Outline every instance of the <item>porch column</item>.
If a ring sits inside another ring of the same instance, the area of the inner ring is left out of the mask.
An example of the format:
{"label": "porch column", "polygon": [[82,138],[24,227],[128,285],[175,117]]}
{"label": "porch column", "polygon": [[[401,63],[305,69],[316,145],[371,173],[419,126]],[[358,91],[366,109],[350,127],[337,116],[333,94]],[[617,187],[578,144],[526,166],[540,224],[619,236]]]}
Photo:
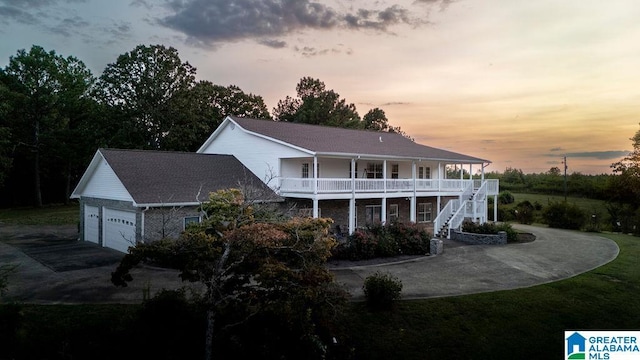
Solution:
{"label": "porch column", "polygon": [[385,194],[387,191],[387,160],[384,160],[383,163],[383,173],[384,189]]}
{"label": "porch column", "polygon": [[[314,194],[317,194],[318,192],[318,160],[316,155],[314,155],[313,160],[313,186]],[[314,217],[316,217],[315,214]],[[314,208],[315,210],[315,205]]]}
{"label": "porch column", "polygon": [[356,215],[355,196],[355,192],[356,160],[357,159],[353,158],[351,160],[351,198],[349,202],[349,226],[348,224],[349,230],[349,234],[351,234],[355,231],[356,225]]}
{"label": "porch column", "polygon": [[472,173],[473,175],[472,170],[473,164],[469,164],[469,171],[470,175],[469,179],[471,180],[473,179],[472,175],[473,177]]}
{"label": "porch column", "polygon": [[387,220],[387,212],[386,214],[387,207],[387,199],[385,195],[382,199],[381,208],[381,222],[382,224],[386,224]]}
{"label": "porch column", "polygon": [[496,222],[498,221],[497,217],[498,211],[498,195],[494,195],[494,211],[493,218],[494,222]]}
{"label": "porch column", "polygon": [[355,200],[353,197],[349,202],[349,234],[351,234],[355,231],[356,223],[355,225],[356,211]]}
{"label": "porch column", "polygon": [[413,188],[413,192],[411,197],[410,206],[410,221],[415,223],[416,221],[416,163],[415,161],[416,160],[412,161],[412,170]]}
{"label": "porch column", "polygon": [[439,162],[438,165],[438,190],[440,193],[442,186],[442,181],[444,178],[442,170],[442,163]]}
{"label": "porch column", "polygon": [[[463,173],[463,166],[461,163],[460,172],[460,180],[464,180]],[[456,163],[455,168],[457,171],[457,165]]]}
{"label": "porch column", "polygon": [[317,198],[314,198],[313,201],[313,218],[318,218],[319,213],[318,208],[319,208],[318,204],[319,202]]}

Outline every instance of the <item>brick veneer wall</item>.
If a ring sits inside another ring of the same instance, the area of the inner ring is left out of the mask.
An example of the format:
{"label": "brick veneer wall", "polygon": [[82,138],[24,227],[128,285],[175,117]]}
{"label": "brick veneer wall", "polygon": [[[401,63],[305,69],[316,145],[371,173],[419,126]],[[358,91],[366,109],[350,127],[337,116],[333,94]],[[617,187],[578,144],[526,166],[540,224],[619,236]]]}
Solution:
{"label": "brick veneer wall", "polygon": [[195,205],[189,207],[174,207],[152,208],[144,211],[144,220],[145,224],[144,241],[152,241],[159,240],[163,238],[170,238],[177,239],[182,231],[184,230],[184,217],[202,216]]}

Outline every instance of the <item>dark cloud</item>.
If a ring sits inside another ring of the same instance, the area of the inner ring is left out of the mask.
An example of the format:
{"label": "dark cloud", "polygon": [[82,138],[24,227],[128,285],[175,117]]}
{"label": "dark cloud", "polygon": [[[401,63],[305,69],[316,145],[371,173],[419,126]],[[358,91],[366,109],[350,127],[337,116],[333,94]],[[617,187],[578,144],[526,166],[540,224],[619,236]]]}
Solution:
{"label": "dark cloud", "polygon": [[392,106],[403,105],[407,105],[412,104],[409,102],[389,102],[381,104],[381,106]]}
{"label": "dark cloud", "polygon": [[[63,3],[75,3],[86,2],[86,0],[0,0],[0,21],[7,23],[13,22],[32,25],[42,24],[44,19],[49,19],[51,15],[48,8]],[[54,32],[56,32],[58,28],[54,28]]]}
{"label": "dark cloud", "polygon": [[[252,39],[258,40],[266,38],[267,44],[278,38],[303,30],[326,30],[333,29],[370,30],[388,32],[390,27],[401,24],[418,25],[426,22],[411,14],[410,9],[395,5],[382,10],[374,9],[338,10],[328,5],[310,0],[166,0],[166,7],[170,14],[157,20],[161,24],[184,34],[192,41],[211,46],[221,43]],[[449,3],[445,0],[428,1],[422,0],[424,4]],[[146,4],[146,0],[133,0],[132,4]]]}
{"label": "dark cloud", "polygon": [[266,46],[278,49],[281,48],[283,48],[287,46],[287,43],[284,41],[277,40],[273,39],[267,39],[263,40],[260,40],[259,43]]}
{"label": "dark cloud", "polygon": [[564,149],[560,147],[556,147],[551,149],[548,151],[555,152],[559,152],[564,150]]}
{"label": "dark cloud", "polygon": [[59,24],[52,26],[48,28],[50,32],[60,35],[65,36],[70,36],[77,32],[78,29],[83,28],[90,26],[90,23],[78,16],[72,16],[74,17],[65,18],[61,20]]}
{"label": "dark cloud", "polygon": [[[563,154],[569,158],[592,158],[600,160],[608,160],[617,159],[625,156],[629,154],[629,151],[598,151],[594,152],[579,152],[569,153]],[[559,154],[546,154],[546,156],[551,157],[557,157]]]}
{"label": "dark cloud", "polygon": [[[127,22],[123,21],[115,22],[114,21],[111,25],[103,27],[102,31],[108,34],[110,34],[112,39],[116,39],[120,40],[129,38],[132,30],[131,24]],[[115,40],[110,40],[111,43]]]}
{"label": "dark cloud", "polygon": [[324,55],[330,54],[330,53],[334,54],[338,54],[345,53],[349,55],[353,52],[350,49],[344,50],[337,48],[332,48],[318,49],[314,47],[304,46],[302,47],[294,46],[294,50],[302,55],[302,56],[309,57]]}
{"label": "dark cloud", "polygon": [[0,19],[4,22],[11,22],[11,21],[24,24],[35,24],[39,22],[38,18],[34,16],[28,12],[16,7],[8,6],[0,6]]}
{"label": "dark cloud", "polygon": [[147,1],[145,0],[132,0],[130,4],[131,6],[140,7],[147,8],[145,9],[151,10],[153,7],[154,6]]}

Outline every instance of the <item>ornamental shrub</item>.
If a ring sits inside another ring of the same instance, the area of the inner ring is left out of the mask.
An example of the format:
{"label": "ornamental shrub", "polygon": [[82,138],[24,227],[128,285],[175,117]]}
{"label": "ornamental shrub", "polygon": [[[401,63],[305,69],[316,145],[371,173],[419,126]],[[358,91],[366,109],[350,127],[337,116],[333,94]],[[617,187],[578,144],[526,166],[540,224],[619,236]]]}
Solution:
{"label": "ornamental shrub", "polygon": [[510,204],[514,203],[515,199],[511,192],[507,191],[503,191],[499,193],[498,198],[498,203],[503,205]]}
{"label": "ornamental shrub", "polygon": [[332,258],[337,259],[360,260],[383,257],[390,257],[402,255],[424,255],[429,253],[431,234],[415,224],[394,223],[385,225],[377,224],[371,226],[366,229],[359,229],[347,237],[346,241],[340,242],[332,251]]}
{"label": "ornamental shrub", "polygon": [[585,213],[575,204],[570,204],[566,202],[552,202],[543,210],[543,219],[551,228],[558,228],[580,230],[585,223],[586,219]]}
{"label": "ornamental shrub", "polygon": [[393,307],[393,302],[400,299],[403,285],[400,279],[388,273],[377,272],[367,277],[364,283],[363,288],[367,304],[372,310],[389,310]]}
{"label": "ornamental shrub", "polygon": [[497,234],[502,231],[507,232],[507,242],[515,242],[518,238],[518,234],[516,230],[508,223],[502,223],[498,224],[493,222],[486,222],[482,224],[478,224],[471,221],[465,221],[462,225],[462,231],[464,232],[480,234]]}

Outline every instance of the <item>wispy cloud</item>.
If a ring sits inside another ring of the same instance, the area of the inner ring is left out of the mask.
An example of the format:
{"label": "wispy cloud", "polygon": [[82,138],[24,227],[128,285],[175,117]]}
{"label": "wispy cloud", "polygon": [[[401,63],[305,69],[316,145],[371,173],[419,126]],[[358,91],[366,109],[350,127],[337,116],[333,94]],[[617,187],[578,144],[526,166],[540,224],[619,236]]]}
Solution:
{"label": "wispy cloud", "polygon": [[[591,158],[601,160],[608,160],[617,159],[625,156],[629,154],[629,151],[612,151],[578,152],[569,153],[563,154],[569,158]],[[553,157],[557,157],[559,154],[547,154],[544,156]]]}

